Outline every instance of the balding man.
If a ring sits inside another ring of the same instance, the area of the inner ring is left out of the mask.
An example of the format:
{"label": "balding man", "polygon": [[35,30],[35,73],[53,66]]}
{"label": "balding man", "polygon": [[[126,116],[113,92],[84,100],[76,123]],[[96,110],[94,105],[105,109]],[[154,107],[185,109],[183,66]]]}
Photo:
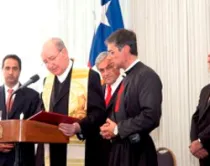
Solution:
{"label": "balding man", "polygon": [[[100,79],[98,73],[90,69],[76,69],[74,66],[74,61],[70,59],[67,49],[64,44],[62,40],[58,38],[52,38],[45,43],[42,50],[41,57],[46,67],[50,73],[50,75],[46,77],[42,97],[44,107],[46,111],[50,111],[61,114],[68,115],[81,119],[78,123],[70,124],[63,123],[59,124],[59,128],[65,135],[70,137],[76,134],[82,139],[86,139],[85,148],[85,166],[96,166],[100,165],[100,150],[98,146],[95,146],[98,140],[99,136],[99,127],[104,123],[106,118],[105,113],[105,106],[104,102],[103,95],[100,83]],[[50,144],[50,166],[67,166],[67,144]]]}

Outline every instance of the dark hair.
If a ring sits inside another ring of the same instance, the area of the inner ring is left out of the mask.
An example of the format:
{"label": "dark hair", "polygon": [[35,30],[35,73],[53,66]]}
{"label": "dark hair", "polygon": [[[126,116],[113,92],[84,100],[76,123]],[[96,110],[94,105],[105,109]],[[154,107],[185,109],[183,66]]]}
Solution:
{"label": "dark hair", "polygon": [[10,55],[6,55],[3,60],[2,63],[2,69],[4,66],[4,62],[8,59],[13,59],[17,61],[19,66],[20,71],[21,69],[21,60],[17,55],[13,54],[8,54]]}
{"label": "dark hair", "polygon": [[114,32],[107,38],[105,42],[106,44],[110,43],[114,43],[116,47],[120,50],[126,45],[130,46],[130,53],[137,56],[138,54],[137,45],[136,34],[132,31],[124,29],[120,29]]}

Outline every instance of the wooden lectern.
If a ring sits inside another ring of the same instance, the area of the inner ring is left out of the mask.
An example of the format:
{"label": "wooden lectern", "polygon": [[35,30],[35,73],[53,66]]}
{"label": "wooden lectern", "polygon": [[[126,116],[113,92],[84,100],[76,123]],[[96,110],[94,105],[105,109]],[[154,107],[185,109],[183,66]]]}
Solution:
{"label": "wooden lectern", "polygon": [[25,142],[44,143],[67,143],[69,142],[69,138],[64,135],[59,129],[58,131],[58,126],[53,125],[36,121],[28,120],[2,120],[4,121],[0,121],[0,142]]}
{"label": "wooden lectern", "polygon": [[5,142],[9,142],[16,143],[16,153],[15,166],[21,166],[21,159],[20,155],[19,143],[23,142],[40,143],[67,143],[69,142],[69,138],[64,135],[59,129],[58,131],[58,126],[45,123],[31,120],[2,120],[4,121],[0,121],[0,141],[1,143]]}

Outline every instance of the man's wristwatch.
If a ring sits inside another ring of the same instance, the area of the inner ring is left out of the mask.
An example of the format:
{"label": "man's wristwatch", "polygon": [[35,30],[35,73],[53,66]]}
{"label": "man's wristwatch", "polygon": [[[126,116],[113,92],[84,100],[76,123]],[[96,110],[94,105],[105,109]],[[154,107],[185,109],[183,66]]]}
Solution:
{"label": "man's wristwatch", "polygon": [[113,132],[115,136],[118,135],[118,126],[116,125]]}

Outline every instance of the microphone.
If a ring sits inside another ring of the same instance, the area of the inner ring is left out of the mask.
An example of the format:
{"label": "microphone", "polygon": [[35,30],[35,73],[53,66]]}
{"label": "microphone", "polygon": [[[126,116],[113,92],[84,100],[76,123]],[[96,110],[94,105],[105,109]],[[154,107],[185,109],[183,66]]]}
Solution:
{"label": "microphone", "polygon": [[35,74],[37,75],[32,76],[27,82],[22,85],[16,90],[12,93],[14,94],[18,92],[18,91],[24,88],[33,83],[34,83],[40,79],[39,75]]}
{"label": "microphone", "polygon": [[[15,94],[20,90],[24,88],[33,83],[34,83],[40,79],[39,75],[35,74],[37,75],[32,76],[27,82],[22,85],[16,90],[13,92],[9,100],[8,105],[10,106],[11,101],[14,94]],[[10,109],[6,111],[6,119],[8,119],[8,111],[9,113],[11,108],[7,108]]]}

